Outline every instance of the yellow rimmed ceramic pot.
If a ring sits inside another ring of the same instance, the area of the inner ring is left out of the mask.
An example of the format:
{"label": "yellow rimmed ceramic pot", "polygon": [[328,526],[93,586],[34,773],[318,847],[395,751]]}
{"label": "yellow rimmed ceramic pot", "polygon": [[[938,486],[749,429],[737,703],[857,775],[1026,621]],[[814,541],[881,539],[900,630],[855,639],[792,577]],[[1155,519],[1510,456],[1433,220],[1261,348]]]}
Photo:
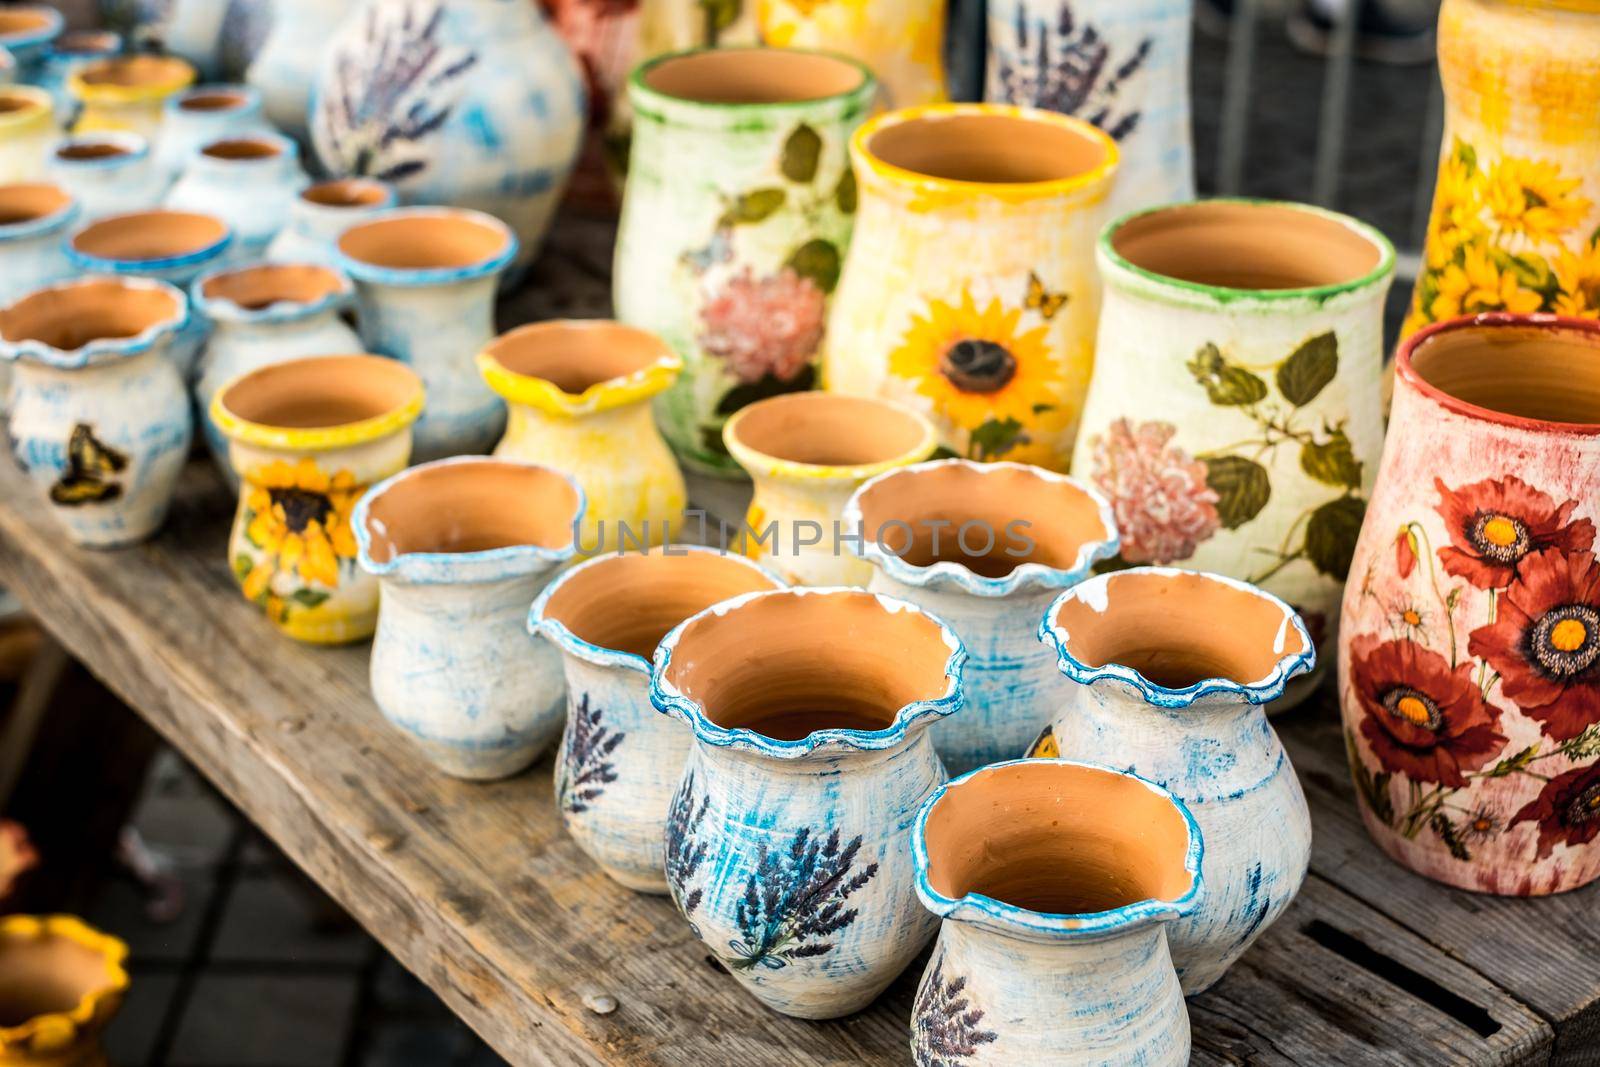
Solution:
{"label": "yellow rimmed ceramic pot", "polygon": [[121,940],[102,934],[75,918],[63,916],[37,917],[18,915],[0,919],[0,1067],[106,1067],[107,1062],[100,1045],[101,1034],[119,1010],[130,984],[124,964],[129,950]]}
{"label": "yellow rimmed ceramic pot", "polygon": [[71,73],[67,83],[68,92],[82,109],[73,125],[76,134],[115,131],[133,132],[154,142],[161,129],[164,109],[168,100],[194,83],[197,71],[190,63],[176,57],[149,55],[135,55],[108,59],[84,65]]}
{"label": "yellow rimmed ceramic pot", "polygon": [[397,361],[369,354],[309,357],[275,364],[240,376],[217,391],[210,407],[211,419],[230,442],[230,461],[243,482],[229,544],[229,562],[245,593],[284,634],[308,643],[334,644],[365,640],[376,630],[379,591],[376,578],[359,570],[357,543],[349,522],[356,503],[367,487],[406,468],[411,454],[411,427],[423,410],[424,389],[416,373]]}
{"label": "yellow rimmed ceramic pot", "polygon": [[0,87],[0,184],[39,181],[44,175],[47,156],[58,134],[53,119],[53,104],[49,93],[36,87],[9,85]]}
{"label": "yellow rimmed ceramic pot", "polygon": [[649,400],[675,383],[684,366],[680,357],[655,334],[610,321],[556,320],[519,327],[497,338],[477,356],[478,367],[489,387],[508,402],[508,429],[493,453],[499,457],[543,464],[574,476],[589,501],[580,530],[579,551],[584,554],[665,543],[685,508],[686,492],[682,473],[660,432]]}

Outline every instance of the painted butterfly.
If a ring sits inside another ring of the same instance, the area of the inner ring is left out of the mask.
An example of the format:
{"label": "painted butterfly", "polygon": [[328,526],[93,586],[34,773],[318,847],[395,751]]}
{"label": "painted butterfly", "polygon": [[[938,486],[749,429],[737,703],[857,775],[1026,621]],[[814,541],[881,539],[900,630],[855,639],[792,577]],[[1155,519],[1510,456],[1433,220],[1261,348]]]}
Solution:
{"label": "painted butterfly", "polygon": [[129,463],[126,455],[97,441],[89,424],[74,424],[67,447],[68,468],[50,489],[50,500],[59,505],[70,506],[114,500],[121,495],[122,489],[118,483],[106,480],[107,476],[124,471]]}
{"label": "painted butterfly", "polygon": [[1030,271],[1025,306],[1031,310],[1037,310],[1046,321],[1052,320],[1055,316],[1070,300],[1070,295],[1066,293],[1050,293],[1034,271]]}

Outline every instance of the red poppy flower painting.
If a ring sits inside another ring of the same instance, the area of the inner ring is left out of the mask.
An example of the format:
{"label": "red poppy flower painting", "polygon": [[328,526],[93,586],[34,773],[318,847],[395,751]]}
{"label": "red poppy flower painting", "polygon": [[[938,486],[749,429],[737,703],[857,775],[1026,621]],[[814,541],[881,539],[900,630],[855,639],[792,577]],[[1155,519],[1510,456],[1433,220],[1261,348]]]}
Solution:
{"label": "red poppy flower painting", "polygon": [[1511,474],[1499,479],[1486,479],[1452,490],[1437,478],[1434,483],[1440,497],[1438,509],[1453,544],[1437,550],[1445,571],[1484,589],[1500,589],[1512,584],[1524,559],[1534,553],[1554,547],[1571,552],[1587,552],[1594,544],[1595,528],[1589,518],[1568,522],[1577,502],[1569,500],[1559,505],[1548,495]]}
{"label": "red poppy flower painting", "polygon": [[1509,824],[1513,827],[1524,822],[1535,822],[1538,826],[1538,857],[1547,858],[1556,844],[1561,843],[1571,847],[1586,844],[1600,835],[1600,763],[1572,769],[1551,779],[1535,799],[1518,811]]}

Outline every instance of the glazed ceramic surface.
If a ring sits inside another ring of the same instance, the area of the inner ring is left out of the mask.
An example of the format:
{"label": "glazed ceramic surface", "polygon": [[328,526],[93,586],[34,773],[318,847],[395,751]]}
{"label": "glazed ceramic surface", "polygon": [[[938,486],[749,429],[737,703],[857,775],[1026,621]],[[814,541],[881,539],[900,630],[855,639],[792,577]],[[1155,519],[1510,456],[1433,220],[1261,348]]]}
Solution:
{"label": "glazed ceramic surface", "polygon": [[166,184],[153,169],[149,145],[138,135],[126,133],[103,133],[75,136],[58,142],[46,159],[45,174],[73,195],[80,205],[85,220],[155,208],[165,192]]}
{"label": "glazed ceramic surface", "polygon": [[510,411],[505,434],[495,449],[496,456],[546,464],[574,475],[590,502],[580,530],[579,547],[584,555],[668,542],[680,524],[687,497],[682,474],[654,422],[649,400],[670,386],[682,369],[682,361],[657,336],[611,322],[555,320],[522,326],[499,337],[477,356],[478,368],[490,388],[504,399]]}
{"label": "glazed ceramic surface", "polygon": [[313,98],[313,137],[321,163],[333,176],[366,176],[394,182],[404,203],[449,205],[492,213],[509,225],[521,241],[513,270],[519,274],[539,249],[579,149],[586,115],[582,76],[569,51],[530,0],[362,0],[330,47]]}
{"label": "glazed ceramic surface", "polygon": [[817,588],[749,594],[724,602],[676,627],[656,649],[650,693],[657,708],[689,724],[696,740],[668,818],[666,872],[673,898],[697,935],[747,991],[778,1012],[804,1018],[836,1018],[861,1009],[878,996],[933,937],[936,920],[916,903],[909,841],[912,818],[924,799],[947,777],[926,733],[929,723],[960,710],[963,651],[954,632],[910,604],[859,590]]}
{"label": "glazed ceramic surface", "polygon": [[854,256],[848,258],[828,323],[822,379],[829,392],[884,397],[925,411],[939,427],[941,444],[956,454],[983,461],[1001,458],[1065,470],[1093,363],[1099,292],[1092,251],[1118,154],[1110,137],[1079,119],[994,105],[941,105],[881,115],[857,132],[851,148],[861,197]]}
{"label": "glazed ceramic surface", "polygon": [[938,942],[920,983],[911,1019],[911,1053],[917,1067],[1033,1067],[1183,1067],[1190,1054],[1190,1024],[1167,945],[1166,928],[1193,912],[1202,899],[1202,834],[1184,804],[1160,787],[1129,772],[1063,760],[1025,760],[990,765],[940,787],[918,813],[912,836],[917,891],[923,905],[942,920]]}
{"label": "glazed ceramic surface", "polygon": [[1060,671],[1068,681],[1052,723],[1035,744],[1032,755],[1078,758],[1124,767],[1163,786],[1188,805],[1205,836],[1205,895],[1193,912],[1168,930],[1171,953],[1186,996],[1208,989],[1289,905],[1304,879],[1310,856],[1310,815],[1295,772],[1261,705],[1280,697],[1290,679],[1312,670],[1316,651],[1303,624],[1288,605],[1250,586],[1220,576],[1162,568],[1136,568],[1093,578],[1064,593],[1053,603],[1039,626],[1039,639],[1058,654]]}
{"label": "glazed ceramic surface", "polygon": [[72,125],[73,132],[81,134],[119,131],[135,133],[154,143],[159,135],[166,101],[190,86],[196,79],[196,69],[182,59],[166,56],[134,55],[96,61],[75,69],[68,78],[68,90],[80,108]]}
{"label": "glazed ceramic surface", "polygon": [[69,125],[75,104],[67,86],[68,79],[73,71],[91,61],[117,56],[122,50],[123,41],[118,33],[107,31],[74,31],[65,33],[58,37],[45,54],[35,84],[49,92],[53,98],[55,111],[60,125]]}
{"label": "glazed ceramic surface", "polygon": [[1600,94],[1600,7],[1572,0],[1445,0],[1438,23],[1439,67],[1446,97],[1444,139],[1421,271],[1402,334],[1409,334],[1431,322],[1487,311],[1546,312],[1593,318],[1600,313],[1600,127],[1591,104]]}
{"label": "glazed ceramic surface", "polygon": [[302,143],[308,143],[312,89],[319,75],[326,52],[357,4],[355,0],[274,0],[270,28],[264,41],[247,70],[246,81],[262,95],[266,117],[274,126]]}
{"label": "glazed ceramic surface", "polygon": [[1595,528],[1600,519],[1600,327],[1591,321],[1493,316],[1441,324],[1417,334],[1402,346],[1388,442],[1345,594],[1339,665],[1341,706],[1362,816],[1370,834],[1389,855],[1416,872],[1460,888],[1520,897],[1575,889],[1600,875],[1600,561],[1595,556]]}
{"label": "glazed ceramic surface", "polygon": [[640,67],[629,83],[635,117],[634,140],[616,252],[614,298],[620,320],[663,336],[685,359],[685,375],[657,404],[666,437],[687,463],[710,472],[737,473],[721,439],[724,420],[754,399],[813,388],[829,295],[836,289],[858,199],[845,148],[850,133],[866,116],[876,85],[865,68],[837,58],[774,50],[730,49],[669,55]]}
{"label": "glazed ceramic surface", "polygon": [[945,101],[947,94],[944,67],[944,54],[947,0],[837,0],[821,4],[810,0],[756,0],[759,30],[764,43],[777,47],[818,50],[856,58],[869,68],[882,85],[883,104],[890,109]]}
{"label": "glazed ceramic surface", "polygon": [[15,62],[17,80],[33,84],[41,78],[43,65],[55,40],[59,38],[65,27],[65,19],[54,6],[43,4],[9,5],[0,15],[0,46],[6,49]]}
{"label": "glazed ceramic surface", "polygon": [[665,834],[674,796],[693,742],[690,729],[653,709],[649,691],[650,658],[661,638],[679,623],[722,600],[753,591],[782,587],[774,576],[746,560],[708,548],[677,545],[645,553],[625,552],[584,561],[551,584],[532,605],[527,627],[560,653],[566,675],[567,719],[556,761],[556,797],[565,828],[582,850],[612,878],[631,889],[652,893],[667,893]]}
{"label": "glazed ceramic surface", "polygon": [[193,425],[187,393],[165,349],[188,315],[184,294],[167,284],[147,280],[91,278],[38,289],[0,312],[0,356],[13,364],[8,434],[17,463],[48,501],[70,540],[86,547],[111,548],[135,543],[149,538],[164,521],[191,439]]}
{"label": "glazed ceramic surface", "polygon": [[295,142],[277,135],[256,134],[246,138],[212,141],[190,157],[183,175],[164,198],[164,206],[172,210],[211,214],[229,224],[237,243],[236,254],[246,260],[261,259],[271,241],[287,224],[294,203],[309,181],[300,165]]}
{"label": "glazed ceramic surface", "polygon": [[524,629],[527,606],[576,552],[576,527],[585,506],[582,492],[571,478],[549,468],[498,459],[459,457],[413,467],[374,487],[359,503],[352,519],[362,570],[380,580],[382,597],[370,668],[373,696],[389,721],[415,741],[444,773],[471,780],[493,780],[519,773],[541,755],[560,732],[567,708],[560,655],[543,642],[530,649]]}
{"label": "glazed ceramic surface", "polygon": [[8,183],[40,180],[44,175],[47,155],[57,135],[50,96],[43,90],[27,86],[6,86],[0,89],[0,182]]}
{"label": "glazed ceramic surface", "polygon": [[205,146],[218,141],[251,137],[272,132],[263,117],[262,99],[258,89],[236,85],[207,85],[176,94],[165,102],[159,133],[155,141],[155,166],[169,184],[178,181]]}
{"label": "glazed ceramic surface", "polygon": [[63,248],[64,235],[80,216],[80,208],[68,190],[59,185],[35,182],[0,186],[0,243],[0,304],[7,304],[35,289],[71,275],[72,267]]}
{"label": "glazed ceramic surface", "polygon": [[369,179],[337,179],[311,185],[302,191],[290,206],[287,223],[266,249],[266,259],[288,263],[305,262],[338,267],[337,241],[346,229],[393,207],[397,201],[393,188],[384,183]]}
{"label": "glazed ceramic surface", "polygon": [[843,516],[850,496],[863,482],[884,472],[926,459],[938,445],[933,426],[917,413],[879,400],[812,393],[768,398],[744,409],[727,422],[724,434],[729,453],[753,477],[754,493],[736,547],[772,568],[790,583],[812,585],[866,585],[872,568],[851,551],[857,529]]}
{"label": "glazed ceramic surface", "polygon": [[0,1063],[9,1067],[99,1067],[107,1063],[101,1045],[101,1035],[119,1011],[130,986],[126,965],[128,945],[89,927],[74,917],[11,915],[0,920]]}
{"label": "glazed ceramic surface", "polygon": [[843,525],[862,534],[857,552],[871,569],[867,588],[912,602],[952,625],[969,655],[964,676],[967,708],[930,729],[935,747],[951,774],[1023,755],[1061,704],[1062,688],[1055,655],[1038,642],[1038,624],[1054,596],[1088,577],[1094,564],[1116,554],[1118,541],[1108,502],[1095,491],[1062,475],[1014,463],[979,464],[954,458],[882,473],[859,488],[844,507]]}

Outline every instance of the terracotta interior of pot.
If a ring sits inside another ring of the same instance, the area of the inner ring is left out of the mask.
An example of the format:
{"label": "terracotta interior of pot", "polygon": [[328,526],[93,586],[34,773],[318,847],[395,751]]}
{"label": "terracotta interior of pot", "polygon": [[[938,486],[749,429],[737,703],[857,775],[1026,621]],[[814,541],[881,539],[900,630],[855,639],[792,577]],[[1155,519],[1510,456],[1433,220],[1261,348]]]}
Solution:
{"label": "terracotta interior of pot", "polygon": [[43,1014],[69,1012],[76,1008],[84,996],[110,989],[104,957],[87,948],[62,938],[13,938],[0,940],[0,1027],[14,1027]]}
{"label": "terracotta interior of pot", "polygon": [[295,429],[336,427],[376,418],[401,409],[414,400],[422,387],[413,372],[397,361],[367,354],[301,358],[270,366],[251,373],[233,383],[221,395],[223,407],[242,421],[266,426]]}
{"label": "terracotta interior of pot", "polygon": [[955,900],[976,893],[1036,913],[1078,915],[1109,911],[1144,900],[1178,900],[1188,892],[1194,878],[1184,865],[1189,843],[1188,825],[1175,805],[1140,782],[1108,770],[1034,760],[979,772],[962,784],[952,785],[930,811],[925,828],[929,883],[936,892]]}
{"label": "terracotta interior of pot", "polygon": [[344,283],[340,275],[329,268],[305,264],[285,265],[272,264],[240,269],[208,278],[201,287],[203,296],[209,300],[225,300],[244,310],[260,310],[279,303],[313,304],[344,290]]}
{"label": "terracotta interior of pot", "polygon": [[359,179],[339,179],[315,184],[307,188],[300,196],[304,201],[326,207],[342,208],[369,207],[383,204],[386,199],[384,187],[376,182]]}
{"label": "terracotta interior of pot", "polygon": [[740,412],[731,432],[737,442],[756,453],[783,461],[816,466],[860,466],[888,462],[908,455],[927,442],[927,427],[917,416],[895,405],[873,399],[815,392],[804,392],[775,397],[752,404]]}
{"label": "terracotta interior of pot", "polygon": [[24,183],[0,186],[0,225],[13,225],[44,219],[67,209],[72,204],[72,198],[66,191],[51,183]]}
{"label": "terracotta interior of pot", "polygon": [[1057,569],[1072,569],[1084,544],[1109,537],[1096,500],[1080,487],[1040,476],[1033,469],[996,466],[975,468],[954,463],[897,471],[877,481],[858,498],[866,535],[913,566],[928,567],[940,562],[952,562],[984,577],[1001,578],[1028,561]]}
{"label": "terracotta interior of pot", "polygon": [[1204,575],[1188,573],[1152,574],[1112,574],[1106,582],[1103,611],[1092,597],[1068,598],[1061,603],[1053,622],[1067,633],[1066,650],[1089,668],[1115,664],[1131,667],[1151,683],[1170,689],[1181,689],[1207,679],[1220,678],[1249,686],[1269,676],[1281,658],[1305,651],[1305,640],[1276,603],[1258,594]]}
{"label": "terracotta interior of pot", "polygon": [[219,141],[208,144],[201,150],[201,154],[209,158],[224,161],[255,161],[280,157],[283,150],[281,146],[266,140],[245,138]]}
{"label": "terracotta interior of pot", "polygon": [[110,279],[99,279],[37,291],[0,312],[0,335],[10,342],[37,341],[63,351],[73,351],[94,341],[134,337],[155,325],[177,319],[183,311],[181,297],[169,291],[133,285]]}
{"label": "terracotta interior of pot", "polygon": [[1422,342],[1410,354],[1411,367],[1422,380],[1458,400],[1504,415],[1571,424],[1600,426],[1600,330],[1591,330],[1485,325],[1445,329]]}
{"label": "terracotta interior of pot", "polygon": [[579,496],[568,480],[552,470],[486,459],[414,469],[371,500],[366,525],[372,540],[371,557],[381,563],[411,553],[467,553],[530,545],[556,550],[571,545]]}
{"label": "terracotta interior of pot", "polygon": [[0,89],[0,114],[14,114],[20,112],[41,110],[43,106],[41,101],[23,93],[11,92]]}
{"label": "terracotta interior of pot", "polygon": [[858,66],[826,55],[775,49],[752,48],[704,51],[666,59],[652,66],[644,75],[644,84],[659,93],[695,102],[722,104],[766,104],[815,100],[849,93],[861,87],[865,75]]}
{"label": "terracotta interior of pot", "polygon": [[1161,209],[1129,219],[1110,238],[1115,251],[1136,267],[1161,276],[1208,286],[1250,290],[1300,289],[1351,283],[1371,274],[1380,264],[1384,252],[1376,242],[1338,221],[1298,207],[1264,203],[1204,202]]}
{"label": "terracotta interior of pot", "polygon": [[248,103],[248,97],[243,93],[220,90],[205,90],[192,93],[181,99],[176,106],[181,110],[195,112],[214,112],[235,110],[245,107]]}
{"label": "terracotta interior of pot", "polygon": [[573,635],[598,647],[634,654],[648,660],[665,634],[682,621],[723,600],[749,592],[778,588],[778,583],[759,570],[730,557],[710,552],[687,552],[671,556],[656,548],[649,553],[632,553],[608,557],[573,573],[548,599],[545,616],[563,624]]}
{"label": "terracotta interior of pot", "polygon": [[505,252],[509,238],[503,229],[464,215],[422,213],[399,215],[357,225],[347,230],[338,241],[340,250],[355,260],[378,267],[393,269],[446,269],[471,267],[499,256]]}
{"label": "terracotta interior of pot", "polygon": [[117,49],[119,42],[117,35],[109,32],[87,31],[76,31],[61,35],[52,45],[54,52],[62,54],[94,54],[107,52]]}
{"label": "terracotta interior of pot", "polygon": [[39,8],[15,8],[0,11],[0,37],[31,33],[50,27],[53,21],[46,9]]}
{"label": "terracotta interior of pot", "polygon": [[84,83],[91,86],[132,87],[153,86],[185,81],[193,75],[190,67],[180,59],[149,55],[140,55],[97,61],[79,72]]}
{"label": "terracotta interior of pot", "polygon": [[501,336],[485,349],[490,358],[512,374],[546,380],[567,394],[578,395],[596,385],[635,374],[660,361],[667,352],[662,341],[653,334],[617,323],[548,322],[521,327]]}
{"label": "terracotta interior of pot", "polygon": [[780,740],[795,740],[822,729],[875,731],[889,728],[904,705],[941,697],[950,685],[944,671],[951,652],[937,623],[919,611],[890,611],[872,595],[858,590],[821,593],[781,592],[758,598],[720,614],[707,614],[683,628],[667,674],[680,691],[701,705],[709,721],[728,729],[743,728]]}
{"label": "terracotta interior of pot", "polygon": [[869,137],[867,150],[884,163],[925,176],[944,180],[998,184],[1044,182],[1075,178],[1098,169],[1107,162],[1108,150],[1102,141],[1059,123],[1005,114],[931,114],[887,125]]}
{"label": "terracotta interior of pot", "polygon": [[157,210],[114,216],[91,224],[72,237],[73,248],[81,254],[104,260],[135,262],[188,255],[213,247],[227,237],[228,229],[220,219],[204,214]]}
{"label": "terracotta interior of pot", "polygon": [[131,150],[127,145],[106,141],[80,142],[61,144],[55,151],[56,158],[66,161],[89,161],[126,156],[132,154]]}

